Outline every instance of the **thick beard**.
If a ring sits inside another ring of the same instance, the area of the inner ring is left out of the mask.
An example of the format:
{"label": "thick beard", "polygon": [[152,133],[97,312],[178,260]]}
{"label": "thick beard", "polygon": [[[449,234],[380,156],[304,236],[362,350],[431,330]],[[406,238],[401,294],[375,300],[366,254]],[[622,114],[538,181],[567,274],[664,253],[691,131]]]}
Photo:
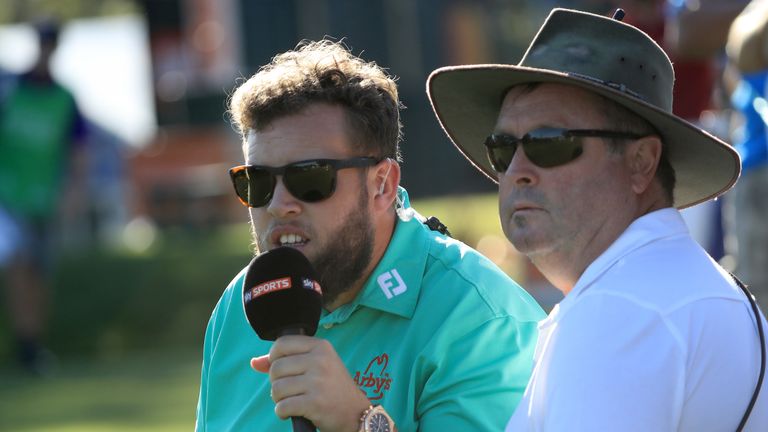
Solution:
{"label": "thick beard", "polygon": [[364,272],[372,260],[374,240],[374,231],[370,219],[367,204],[367,188],[364,184],[362,189],[358,208],[351,211],[335,233],[330,234],[327,238],[332,239],[324,249],[312,260],[323,292],[323,306],[331,304],[342,294],[352,289],[354,283],[360,281]]}

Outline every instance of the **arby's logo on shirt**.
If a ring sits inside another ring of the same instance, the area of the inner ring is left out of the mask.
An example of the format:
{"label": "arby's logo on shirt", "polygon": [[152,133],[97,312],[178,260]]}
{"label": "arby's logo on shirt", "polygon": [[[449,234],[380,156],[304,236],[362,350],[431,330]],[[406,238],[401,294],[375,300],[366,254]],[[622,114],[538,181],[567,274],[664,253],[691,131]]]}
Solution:
{"label": "arby's logo on shirt", "polygon": [[391,386],[392,380],[388,371],[389,355],[384,352],[371,360],[363,371],[358,370],[354,375],[354,381],[366,394],[370,401],[376,401],[382,399]]}

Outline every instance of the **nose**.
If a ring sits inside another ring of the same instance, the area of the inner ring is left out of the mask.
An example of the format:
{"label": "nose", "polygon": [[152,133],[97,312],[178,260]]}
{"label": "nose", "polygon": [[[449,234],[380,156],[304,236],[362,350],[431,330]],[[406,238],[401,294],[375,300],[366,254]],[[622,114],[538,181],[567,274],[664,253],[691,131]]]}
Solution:
{"label": "nose", "polygon": [[522,146],[519,146],[508,166],[506,171],[500,177],[500,181],[510,182],[515,185],[519,186],[532,185],[538,182],[538,167],[529,160],[523,150]]}
{"label": "nose", "polygon": [[301,205],[298,199],[291,194],[285,186],[282,176],[278,176],[272,196],[272,198],[267,205],[267,211],[274,217],[279,218],[283,218],[300,213],[301,209]]}

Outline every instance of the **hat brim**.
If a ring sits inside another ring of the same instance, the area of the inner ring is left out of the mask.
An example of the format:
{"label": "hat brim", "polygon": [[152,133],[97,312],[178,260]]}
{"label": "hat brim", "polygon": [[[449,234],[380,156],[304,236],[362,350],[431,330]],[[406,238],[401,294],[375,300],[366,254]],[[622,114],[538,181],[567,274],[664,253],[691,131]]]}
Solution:
{"label": "hat brim", "polygon": [[674,206],[681,209],[715,198],[732,187],[738,178],[741,168],[740,156],[731,146],[697,127],[650,104],[619,90],[585,78],[551,70],[501,64],[486,64],[445,67],[440,68],[431,73],[427,82],[427,92],[433,108],[444,130],[461,153],[478,169],[493,181],[498,182],[497,174],[492,168],[486,154],[483,143],[485,139],[494,129],[503,98],[512,86],[528,83],[559,83],[577,86],[605,97],[625,107],[651,123],[661,135],[670,162],[676,173],[676,184],[674,192]]}

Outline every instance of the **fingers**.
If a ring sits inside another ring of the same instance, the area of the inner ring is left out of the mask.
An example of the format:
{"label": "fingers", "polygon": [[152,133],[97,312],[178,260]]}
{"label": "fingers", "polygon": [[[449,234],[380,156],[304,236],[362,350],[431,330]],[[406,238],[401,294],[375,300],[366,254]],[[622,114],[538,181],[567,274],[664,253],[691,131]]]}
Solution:
{"label": "fingers", "polygon": [[267,373],[269,372],[272,364],[278,359],[295,355],[309,353],[315,344],[313,338],[305,336],[284,336],[274,343],[269,354],[252,358],[250,362],[251,368],[258,372]]}
{"label": "fingers", "polygon": [[270,395],[275,404],[275,413],[281,418],[285,419],[291,416],[305,416],[308,408],[314,405],[309,402],[312,395],[312,390],[318,388],[320,383],[314,378],[309,364],[311,360],[307,354],[278,358],[271,366],[269,370],[271,385]]}
{"label": "fingers", "polygon": [[269,375],[272,386],[272,399],[276,402],[295,396],[309,394],[315,389],[321,388],[324,377],[329,376],[327,365],[321,360],[313,358],[310,354],[303,354],[283,357],[274,361],[269,370]]}
{"label": "fingers", "polygon": [[299,416],[309,419],[321,430],[354,430],[357,426],[360,414],[370,403],[364,393],[360,390],[331,344],[326,340],[303,336],[285,336],[278,339],[272,346],[269,355],[256,357],[251,360],[251,367],[259,371],[268,373],[271,384],[271,397],[275,404],[275,414],[284,419]]}
{"label": "fingers", "polygon": [[[269,354],[255,357],[250,360],[250,365],[253,370],[264,373],[269,373],[274,362],[280,358],[293,356],[299,354],[304,354],[309,352],[315,344],[313,342],[313,338],[302,336],[286,336],[280,338],[272,347]],[[300,372],[296,371],[287,370],[280,375],[290,374],[292,375]]]}
{"label": "fingers", "polygon": [[309,389],[308,388],[302,377],[293,376],[280,379],[272,382],[271,396],[273,401],[277,403],[289,398],[306,394]]}
{"label": "fingers", "polygon": [[262,355],[264,356],[255,357],[251,359],[250,364],[251,368],[258,372],[267,373],[269,372],[271,364],[269,360],[269,355]]}
{"label": "fingers", "polygon": [[282,357],[304,354],[308,353],[320,343],[327,342],[327,341],[322,340],[307,336],[293,335],[280,337],[271,347],[269,355],[270,361],[274,363],[274,361]]}
{"label": "fingers", "polygon": [[306,410],[307,404],[305,395],[297,395],[299,396],[288,397],[276,403],[274,410],[277,416],[284,420],[290,417],[307,417],[307,415],[304,411]]}
{"label": "fingers", "polygon": [[301,354],[286,357],[282,357],[272,361],[269,371],[270,380],[273,382],[282,378],[306,374],[310,368],[312,360],[308,354]]}
{"label": "fingers", "polygon": [[310,352],[317,344],[316,339],[305,336],[283,336],[273,344],[269,354],[252,358],[250,362],[251,368],[258,372],[267,373],[270,371],[272,364],[281,358],[294,356]]}

